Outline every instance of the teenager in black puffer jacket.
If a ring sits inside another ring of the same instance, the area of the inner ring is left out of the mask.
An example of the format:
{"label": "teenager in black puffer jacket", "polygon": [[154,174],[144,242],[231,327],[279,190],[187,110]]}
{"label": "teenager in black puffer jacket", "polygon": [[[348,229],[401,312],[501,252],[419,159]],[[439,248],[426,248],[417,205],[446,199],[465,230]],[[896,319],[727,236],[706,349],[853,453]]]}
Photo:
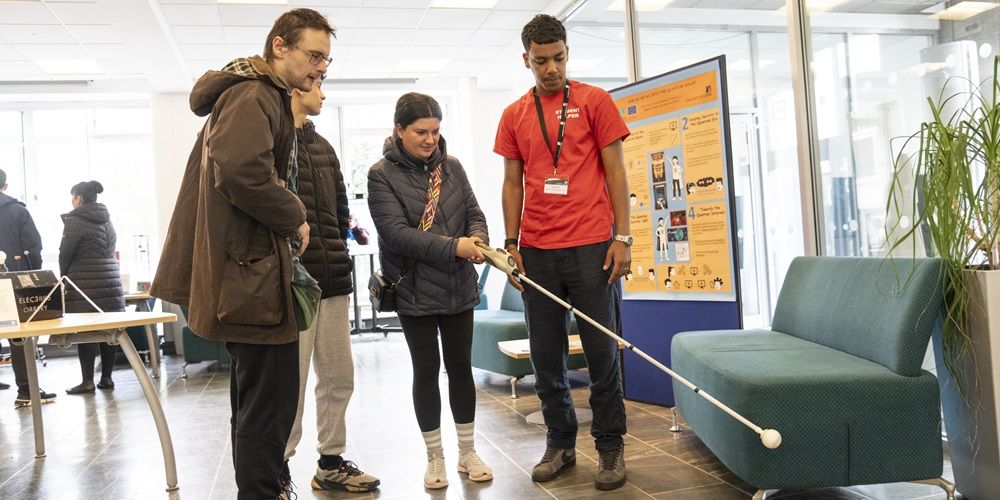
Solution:
{"label": "teenager in black puffer jacket", "polygon": [[[68,277],[99,307],[106,312],[125,311],[125,304],[118,263],[115,257],[116,234],[110,219],[110,215],[105,205],[96,202],[97,195],[103,192],[103,186],[97,181],[76,183],[71,189],[73,210],[63,215],[64,229],[59,255],[60,273]],[[114,389],[114,384],[111,377],[115,359],[115,347],[104,342],[78,344],[78,355],[81,363],[82,383],[67,390],[67,394],[82,394],[95,392],[94,375],[94,363],[99,350],[101,355],[101,380],[95,387],[103,389]],[[65,311],[69,313],[96,312],[92,305],[71,286],[66,288]]]}

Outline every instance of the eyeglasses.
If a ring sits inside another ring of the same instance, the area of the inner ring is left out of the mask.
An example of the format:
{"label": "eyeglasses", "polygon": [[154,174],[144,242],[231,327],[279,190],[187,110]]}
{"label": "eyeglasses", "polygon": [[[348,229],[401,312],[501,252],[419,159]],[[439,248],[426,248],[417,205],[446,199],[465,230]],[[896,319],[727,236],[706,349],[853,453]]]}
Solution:
{"label": "eyeglasses", "polygon": [[292,47],[306,54],[309,58],[310,64],[317,65],[324,61],[325,61],[327,65],[331,64],[333,59],[332,56],[325,56],[321,53],[316,51],[307,51],[293,44]]}

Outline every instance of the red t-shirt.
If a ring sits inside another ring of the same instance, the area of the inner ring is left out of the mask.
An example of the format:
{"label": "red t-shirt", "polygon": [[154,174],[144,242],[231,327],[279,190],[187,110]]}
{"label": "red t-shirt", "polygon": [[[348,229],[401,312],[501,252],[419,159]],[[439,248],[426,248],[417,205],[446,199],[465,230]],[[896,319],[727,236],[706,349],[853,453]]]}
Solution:
{"label": "red t-shirt", "polygon": [[504,157],[524,161],[524,205],[520,225],[520,242],[523,247],[545,249],[561,249],[601,242],[611,238],[613,216],[600,150],[617,140],[626,138],[630,132],[609,94],[603,89],[575,81],[570,81],[570,94],[563,147],[558,163],[558,176],[568,176],[568,195],[544,194],[544,181],[553,174],[553,156],[557,140],[563,97],[563,91],[540,97],[551,147],[547,146],[540,127],[532,89],[505,109],[501,118],[495,140],[494,152]]}

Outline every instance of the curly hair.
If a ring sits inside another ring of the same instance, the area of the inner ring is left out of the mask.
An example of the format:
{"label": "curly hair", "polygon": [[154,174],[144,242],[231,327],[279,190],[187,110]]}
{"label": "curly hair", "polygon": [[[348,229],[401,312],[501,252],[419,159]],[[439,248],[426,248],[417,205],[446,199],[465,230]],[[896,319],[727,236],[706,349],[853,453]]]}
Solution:
{"label": "curly hair", "polygon": [[531,42],[541,45],[562,41],[565,43],[567,39],[567,34],[564,25],[556,18],[550,15],[542,14],[538,14],[522,28],[521,38],[525,51],[529,50]]}

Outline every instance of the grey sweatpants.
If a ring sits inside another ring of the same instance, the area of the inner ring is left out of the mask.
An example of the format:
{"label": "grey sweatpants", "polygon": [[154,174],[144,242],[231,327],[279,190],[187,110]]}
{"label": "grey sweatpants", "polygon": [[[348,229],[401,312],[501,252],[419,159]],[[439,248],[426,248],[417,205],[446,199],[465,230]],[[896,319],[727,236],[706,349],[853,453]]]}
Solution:
{"label": "grey sweatpants", "polygon": [[354,387],[354,369],[349,328],[349,295],[325,298],[321,301],[315,321],[309,329],[300,333],[299,346],[299,390],[298,407],[293,428],[286,445],[284,456],[286,461],[293,455],[302,435],[302,424],[305,390],[311,363],[317,378],[315,393],[317,416],[318,439],[317,450],[320,455],[339,455],[344,453],[346,445],[346,432],[345,415]]}

